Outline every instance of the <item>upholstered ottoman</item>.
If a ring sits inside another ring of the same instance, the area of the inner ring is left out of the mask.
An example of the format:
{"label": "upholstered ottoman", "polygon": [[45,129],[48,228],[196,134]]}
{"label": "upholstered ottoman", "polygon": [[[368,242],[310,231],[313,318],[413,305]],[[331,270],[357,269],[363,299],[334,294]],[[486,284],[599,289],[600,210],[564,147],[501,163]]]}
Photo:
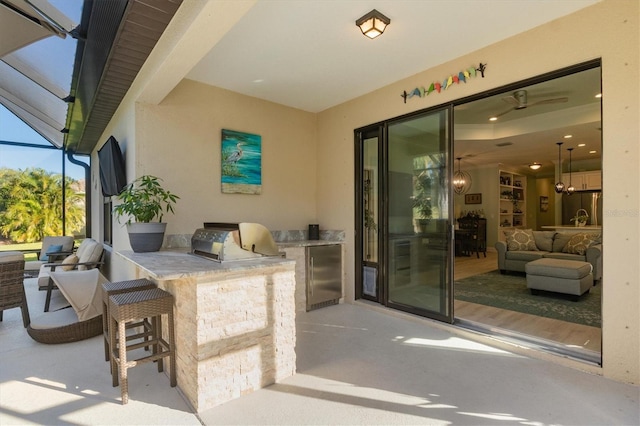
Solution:
{"label": "upholstered ottoman", "polygon": [[592,265],[587,262],[547,258],[544,258],[527,263],[525,267],[527,286],[535,296],[540,290],[573,295],[576,302],[581,295],[588,292],[593,285]]}

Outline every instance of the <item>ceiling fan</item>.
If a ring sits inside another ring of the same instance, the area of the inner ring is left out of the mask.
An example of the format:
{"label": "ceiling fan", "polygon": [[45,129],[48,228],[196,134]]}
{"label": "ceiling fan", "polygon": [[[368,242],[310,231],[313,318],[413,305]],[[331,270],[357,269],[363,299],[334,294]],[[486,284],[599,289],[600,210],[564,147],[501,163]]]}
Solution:
{"label": "ceiling fan", "polygon": [[558,103],[563,103],[568,101],[568,97],[562,97],[546,99],[541,100],[530,103],[528,103],[528,94],[527,90],[517,90],[511,96],[503,97],[502,100],[507,103],[508,103],[514,106],[506,111],[494,116],[496,118],[500,117],[506,114],[515,110],[520,110],[535,106],[551,104]]}

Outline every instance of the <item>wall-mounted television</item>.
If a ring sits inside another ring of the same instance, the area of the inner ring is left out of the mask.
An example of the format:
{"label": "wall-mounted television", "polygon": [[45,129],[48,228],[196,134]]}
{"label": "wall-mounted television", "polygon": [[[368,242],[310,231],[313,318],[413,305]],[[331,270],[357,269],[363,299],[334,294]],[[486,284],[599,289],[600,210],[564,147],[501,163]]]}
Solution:
{"label": "wall-mounted television", "polygon": [[107,197],[119,195],[127,184],[124,157],[117,141],[112,135],[98,152],[100,179],[103,196]]}

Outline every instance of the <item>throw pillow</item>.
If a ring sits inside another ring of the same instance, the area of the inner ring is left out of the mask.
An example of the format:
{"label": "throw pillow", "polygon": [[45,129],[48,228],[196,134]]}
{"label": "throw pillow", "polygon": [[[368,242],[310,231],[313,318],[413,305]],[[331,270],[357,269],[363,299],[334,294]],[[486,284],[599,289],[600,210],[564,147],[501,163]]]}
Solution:
{"label": "throw pillow", "polygon": [[73,270],[79,259],[78,258],[75,254],[74,254],[67,256],[62,262],[63,265],[69,265],[60,267],[63,271],[68,271]]}
{"label": "throw pillow", "polygon": [[62,251],[63,247],[63,245],[50,245],[46,250],[46,252],[41,253],[40,260],[46,262],[50,261],[49,260],[49,253],[57,253]]}
{"label": "throw pillow", "polygon": [[551,252],[553,245],[553,239],[556,231],[533,231],[533,234],[535,241],[538,250],[547,251]]}
{"label": "throw pillow", "polygon": [[517,229],[512,231],[505,231],[506,240],[507,244],[507,249],[510,251],[538,251],[533,234],[531,229]]}
{"label": "throw pillow", "polygon": [[563,251],[567,253],[572,254],[584,255],[587,249],[593,245],[598,244],[602,241],[600,241],[601,236],[600,234],[586,233],[578,233],[573,235],[569,241],[566,245]]}
{"label": "throw pillow", "polygon": [[569,241],[573,235],[574,234],[566,233],[557,233],[554,237],[552,249],[553,252],[567,252],[564,249],[566,245]]}

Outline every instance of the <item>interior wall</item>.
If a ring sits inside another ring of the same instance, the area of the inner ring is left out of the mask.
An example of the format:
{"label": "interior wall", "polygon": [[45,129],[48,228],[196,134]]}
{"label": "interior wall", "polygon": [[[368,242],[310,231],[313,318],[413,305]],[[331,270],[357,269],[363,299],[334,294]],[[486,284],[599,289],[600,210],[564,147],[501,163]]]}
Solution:
{"label": "interior wall", "polygon": [[[345,293],[347,300],[354,300],[354,166],[353,131],[357,128],[414,111],[434,106],[596,58],[602,58],[603,107],[603,192],[607,193],[604,206],[604,216],[603,345],[603,374],[614,379],[640,383],[640,367],[636,356],[640,352],[639,263],[624,260],[640,258],[640,247],[637,242],[640,235],[638,219],[640,203],[637,187],[640,183],[637,116],[640,116],[638,79],[622,77],[636,75],[639,64],[638,2],[634,0],[605,0],[593,6],[425,71],[416,75],[320,113],[318,127],[318,219],[334,228],[346,230]],[[479,62],[488,64],[485,78],[476,78],[424,98],[411,98],[405,104],[399,94],[441,79]],[[637,183],[623,186],[615,184],[623,181]]]}
{"label": "interior wall", "polygon": [[[536,208],[538,230],[542,226],[551,226],[555,225],[555,191],[552,190],[555,182],[552,178],[540,178],[535,180],[536,196],[537,201]],[[540,209],[540,197],[547,197],[548,205],[546,213]]]}

